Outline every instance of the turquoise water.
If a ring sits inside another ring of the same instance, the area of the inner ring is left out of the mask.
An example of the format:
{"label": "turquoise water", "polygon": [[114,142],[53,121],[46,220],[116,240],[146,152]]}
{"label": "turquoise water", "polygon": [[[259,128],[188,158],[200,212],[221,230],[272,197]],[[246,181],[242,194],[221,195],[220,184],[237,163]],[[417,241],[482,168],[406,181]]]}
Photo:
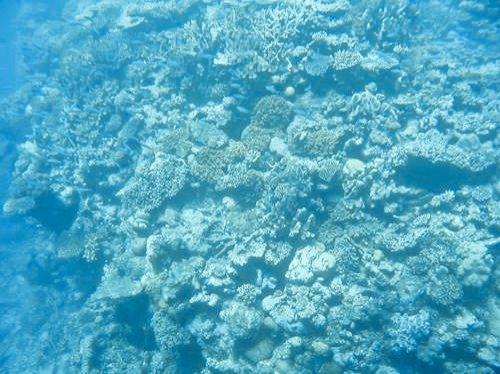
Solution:
{"label": "turquoise water", "polygon": [[0,373],[494,373],[500,370],[500,288],[498,260],[500,219],[498,165],[500,102],[500,7],[497,1],[314,0],[56,1],[0,1],[0,315]]}

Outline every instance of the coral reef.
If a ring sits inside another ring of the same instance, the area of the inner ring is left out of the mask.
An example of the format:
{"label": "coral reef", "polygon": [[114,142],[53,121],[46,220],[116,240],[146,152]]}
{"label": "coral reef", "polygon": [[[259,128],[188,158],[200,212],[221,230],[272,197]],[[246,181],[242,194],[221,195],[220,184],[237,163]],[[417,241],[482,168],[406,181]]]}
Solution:
{"label": "coral reef", "polygon": [[37,253],[21,276],[53,295],[60,291],[59,313],[49,316],[33,336],[10,334],[0,356],[3,372],[298,373],[492,373],[500,371],[500,287],[498,262],[500,215],[498,104],[500,81],[498,66],[499,5],[492,1],[428,1],[386,0],[352,1],[293,0],[85,1],[68,0],[61,12],[64,22],[33,17],[29,4],[20,16],[19,43],[25,54],[26,84],[0,105],[0,158],[16,159],[7,195],[2,202],[4,215],[24,217],[36,230]]}

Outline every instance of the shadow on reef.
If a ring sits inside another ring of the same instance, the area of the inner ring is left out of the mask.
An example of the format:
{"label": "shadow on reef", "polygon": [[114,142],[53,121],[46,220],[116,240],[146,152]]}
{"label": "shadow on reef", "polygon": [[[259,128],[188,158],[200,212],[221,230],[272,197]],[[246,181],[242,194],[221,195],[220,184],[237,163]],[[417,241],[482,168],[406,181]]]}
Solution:
{"label": "shadow on reef", "polygon": [[419,158],[411,158],[398,172],[396,176],[396,180],[403,185],[408,185],[426,190],[435,193],[441,193],[450,190],[456,190],[465,185],[477,185],[487,182],[491,174],[494,174],[494,170],[487,169],[479,173],[473,173],[448,163],[440,162],[432,162],[428,160]]}
{"label": "shadow on reef", "polygon": [[70,289],[71,292],[80,292],[86,295],[92,294],[96,289],[102,274],[102,267],[85,261],[83,259],[73,260],[56,260],[53,256],[49,256],[41,254],[34,254],[26,265],[24,274],[27,280],[33,285],[46,286],[50,285],[58,289],[63,290]]}
{"label": "shadow on reef", "polygon": [[116,307],[115,311],[116,315],[116,320],[126,326],[126,338],[129,343],[134,346],[148,351],[156,349],[156,344],[154,332],[150,327],[151,316],[149,299],[146,294],[140,294],[133,297],[127,298],[119,303]]}
{"label": "shadow on reef", "polygon": [[63,202],[53,191],[46,191],[35,199],[35,206],[29,212],[29,214],[38,221],[46,228],[56,233],[60,233],[70,228],[77,216],[78,208],[78,199],[74,199],[69,203]]}

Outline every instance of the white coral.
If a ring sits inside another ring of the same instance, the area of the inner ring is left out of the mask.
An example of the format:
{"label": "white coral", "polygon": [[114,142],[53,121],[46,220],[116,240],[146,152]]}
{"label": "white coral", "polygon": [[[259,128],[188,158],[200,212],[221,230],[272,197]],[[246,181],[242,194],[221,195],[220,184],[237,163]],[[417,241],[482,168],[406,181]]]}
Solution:
{"label": "white coral", "polygon": [[290,264],[285,276],[288,280],[307,283],[313,280],[315,276],[330,271],[335,266],[336,260],[334,255],[328,252],[323,244],[318,242],[313,245],[307,246],[298,250]]}
{"label": "white coral", "polygon": [[463,278],[463,284],[466,286],[481,287],[489,278],[493,264],[493,257],[488,253],[488,249],[484,244],[480,243],[466,242],[458,249],[463,258],[457,270],[458,275]]}

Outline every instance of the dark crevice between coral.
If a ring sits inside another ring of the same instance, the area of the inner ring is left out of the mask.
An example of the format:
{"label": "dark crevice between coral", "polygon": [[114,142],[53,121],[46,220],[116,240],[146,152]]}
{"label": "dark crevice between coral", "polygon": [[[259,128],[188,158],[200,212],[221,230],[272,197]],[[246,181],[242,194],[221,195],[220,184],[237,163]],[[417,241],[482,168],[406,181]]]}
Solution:
{"label": "dark crevice between coral", "polygon": [[79,201],[76,197],[69,203],[63,202],[53,191],[47,191],[39,195],[35,200],[35,206],[27,213],[31,216],[46,228],[58,234],[70,228],[77,216]]}
{"label": "dark crevice between coral", "polygon": [[395,178],[396,182],[400,184],[423,189],[435,193],[442,193],[448,190],[457,190],[464,185],[477,185],[487,183],[489,179],[494,172],[493,168],[487,169],[481,172],[475,173],[444,162],[432,162],[426,159],[413,157],[408,160],[406,164],[397,171]]}
{"label": "dark crevice between coral", "polygon": [[371,216],[376,218],[387,223],[396,223],[400,221],[394,217],[394,214],[388,213],[384,211],[385,204],[382,202],[378,202],[367,208],[367,211]]}
{"label": "dark crevice between coral", "polygon": [[228,125],[223,129],[228,138],[237,141],[241,140],[241,135],[243,131],[248,125],[250,122],[250,115],[245,113],[234,113]]}
{"label": "dark crevice between coral", "polygon": [[191,373],[199,373],[204,368],[206,364],[206,360],[203,356],[201,347],[195,342],[191,340],[190,344],[180,346],[177,350],[177,363],[178,373],[186,374]]}
{"label": "dark crevice between coral", "polygon": [[151,314],[149,297],[145,294],[140,294],[135,296],[126,298],[118,303],[115,308],[115,312],[116,320],[125,327],[125,337],[128,343],[140,349],[148,351],[156,349],[156,342],[154,332],[151,326]]}
{"label": "dark crevice between coral", "polygon": [[398,358],[393,359],[394,367],[398,373],[404,374],[423,373],[441,373],[445,372],[444,368],[440,362],[437,362],[433,364],[428,364],[423,362],[419,360],[412,354],[401,354]]}

